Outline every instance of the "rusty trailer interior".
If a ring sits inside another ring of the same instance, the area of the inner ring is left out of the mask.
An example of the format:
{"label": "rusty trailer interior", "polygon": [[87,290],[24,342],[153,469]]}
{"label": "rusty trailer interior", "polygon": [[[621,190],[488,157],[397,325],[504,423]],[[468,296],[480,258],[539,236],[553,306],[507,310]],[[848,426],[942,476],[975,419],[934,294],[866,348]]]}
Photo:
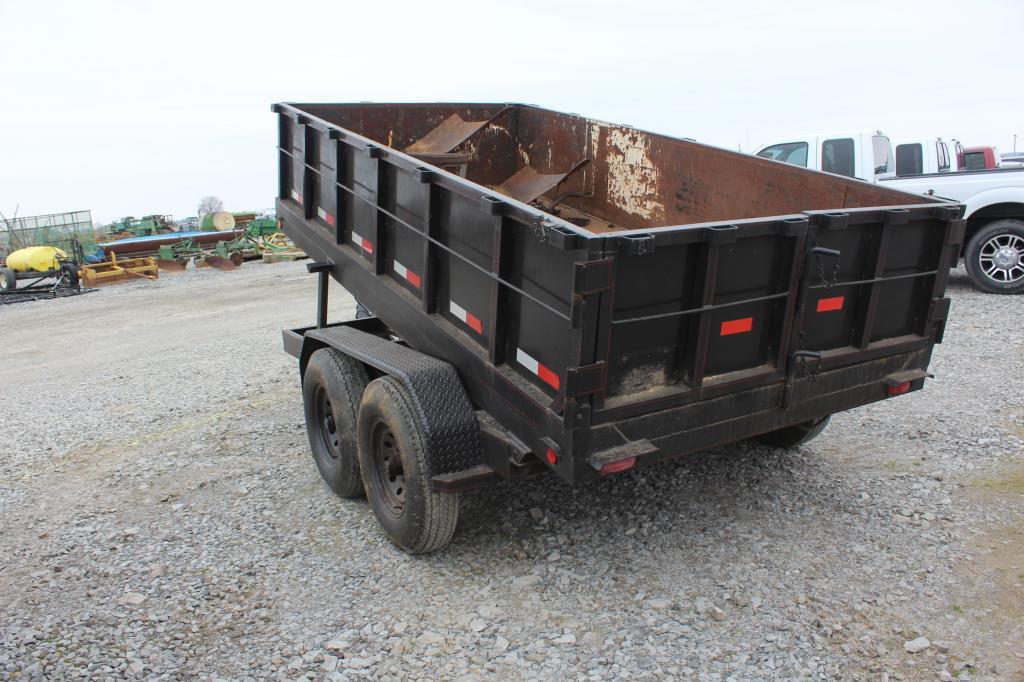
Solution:
{"label": "rusty trailer interior", "polygon": [[[787,427],[891,396],[894,382],[916,391],[924,384],[933,343],[940,341],[949,305],[943,291],[963,233],[962,206],[602,121],[521,104],[278,104],[279,211],[286,233],[377,317],[352,324],[370,334],[399,337],[404,345],[455,367],[482,425],[482,468],[505,477],[526,459],[535,459],[572,483],[594,478],[610,463],[626,461],[635,466]],[[329,341],[323,318],[317,327],[286,332],[286,347],[300,358]]]}

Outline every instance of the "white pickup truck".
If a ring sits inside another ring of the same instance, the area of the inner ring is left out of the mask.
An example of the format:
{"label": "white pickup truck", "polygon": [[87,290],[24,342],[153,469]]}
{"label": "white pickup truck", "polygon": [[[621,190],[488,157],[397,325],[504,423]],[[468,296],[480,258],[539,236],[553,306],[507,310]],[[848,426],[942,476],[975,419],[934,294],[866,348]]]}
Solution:
{"label": "white pickup truck", "polygon": [[894,171],[897,177],[935,173],[956,172],[964,167],[965,150],[957,140],[945,141],[941,138],[894,139],[892,143],[894,154]]}
{"label": "white pickup truck", "polygon": [[967,227],[962,255],[967,271],[975,285],[986,292],[1010,294],[1024,293],[1024,167],[1012,167],[973,171],[948,171],[895,176],[895,160],[890,139],[879,131],[859,131],[850,133],[791,137],[764,145],[754,153],[765,158],[887,185],[903,191],[944,198],[965,204]]}

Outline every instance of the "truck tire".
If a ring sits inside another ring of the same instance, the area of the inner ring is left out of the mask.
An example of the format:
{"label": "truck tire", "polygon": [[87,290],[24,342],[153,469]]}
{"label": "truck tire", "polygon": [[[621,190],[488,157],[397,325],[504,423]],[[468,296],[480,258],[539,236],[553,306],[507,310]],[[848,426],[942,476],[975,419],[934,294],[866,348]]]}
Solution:
{"label": "truck tire", "polygon": [[369,380],[365,366],[356,360],[332,348],[321,348],[311,355],[303,377],[303,398],[306,428],[314,461],[323,479],[333,492],[343,498],[353,498],[363,495],[363,484],[359,469],[357,450],[356,426],[360,399]]}
{"label": "truck tire", "polygon": [[358,450],[361,470],[368,498],[377,519],[393,543],[410,554],[428,553],[448,545],[457,525],[459,499],[457,493],[434,493],[431,486],[431,453],[427,451],[427,437],[412,398],[405,386],[394,377],[386,376],[372,381],[364,392],[358,416]]}
{"label": "truck tire", "polygon": [[66,285],[72,288],[79,288],[80,280],[80,274],[78,266],[73,263],[63,263],[60,268],[61,273],[63,273],[65,277],[65,281]]}
{"label": "truck tire", "polygon": [[15,271],[6,267],[0,267],[0,290],[7,291],[12,291],[16,289],[17,285],[17,277]]}
{"label": "truck tire", "polygon": [[993,221],[979,229],[969,241],[964,254],[966,268],[974,284],[980,289],[989,293],[1010,294],[1024,293],[1024,221],[1009,219]]}
{"label": "truck tire", "polygon": [[755,438],[760,442],[777,448],[792,448],[807,442],[818,436],[826,427],[830,420],[830,415],[819,419],[801,423],[763,434]]}

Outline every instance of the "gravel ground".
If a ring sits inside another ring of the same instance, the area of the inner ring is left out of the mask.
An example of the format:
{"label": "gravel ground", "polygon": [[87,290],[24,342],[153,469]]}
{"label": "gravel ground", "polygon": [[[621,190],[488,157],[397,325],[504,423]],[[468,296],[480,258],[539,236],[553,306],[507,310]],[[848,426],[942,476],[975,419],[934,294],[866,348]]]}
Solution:
{"label": "gravel ground", "polygon": [[[790,453],[742,442],[575,490],[546,477],[465,495],[459,531],[449,549],[424,557],[407,557],[384,540],[365,501],[340,502],[319,481],[304,435],[296,367],[280,348],[280,328],[308,323],[314,317],[314,282],[301,263],[247,264],[235,273],[200,271],[111,287],[83,297],[0,307],[0,390],[6,410],[0,425],[0,678],[308,678],[697,679],[1024,679],[1024,299],[980,294],[958,269],[951,283],[954,310],[925,391],[839,415],[820,438]],[[333,317],[352,316],[352,298],[335,294]]]}

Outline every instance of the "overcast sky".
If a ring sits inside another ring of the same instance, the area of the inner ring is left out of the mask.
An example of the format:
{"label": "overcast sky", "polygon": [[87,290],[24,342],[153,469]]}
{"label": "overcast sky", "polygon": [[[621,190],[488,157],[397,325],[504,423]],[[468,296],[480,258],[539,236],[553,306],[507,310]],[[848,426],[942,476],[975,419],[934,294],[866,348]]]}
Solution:
{"label": "overcast sky", "polygon": [[0,0],[0,211],[21,216],[90,208],[96,220],[155,213],[194,216],[199,198],[213,193],[232,211],[272,207],[276,184],[274,101],[521,101],[743,150],[788,133],[879,128],[891,136],[955,136],[966,144],[994,144],[1009,152],[1016,132],[1024,149],[1023,2],[1017,0],[841,2],[649,2],[467,1],[192,2]]}

